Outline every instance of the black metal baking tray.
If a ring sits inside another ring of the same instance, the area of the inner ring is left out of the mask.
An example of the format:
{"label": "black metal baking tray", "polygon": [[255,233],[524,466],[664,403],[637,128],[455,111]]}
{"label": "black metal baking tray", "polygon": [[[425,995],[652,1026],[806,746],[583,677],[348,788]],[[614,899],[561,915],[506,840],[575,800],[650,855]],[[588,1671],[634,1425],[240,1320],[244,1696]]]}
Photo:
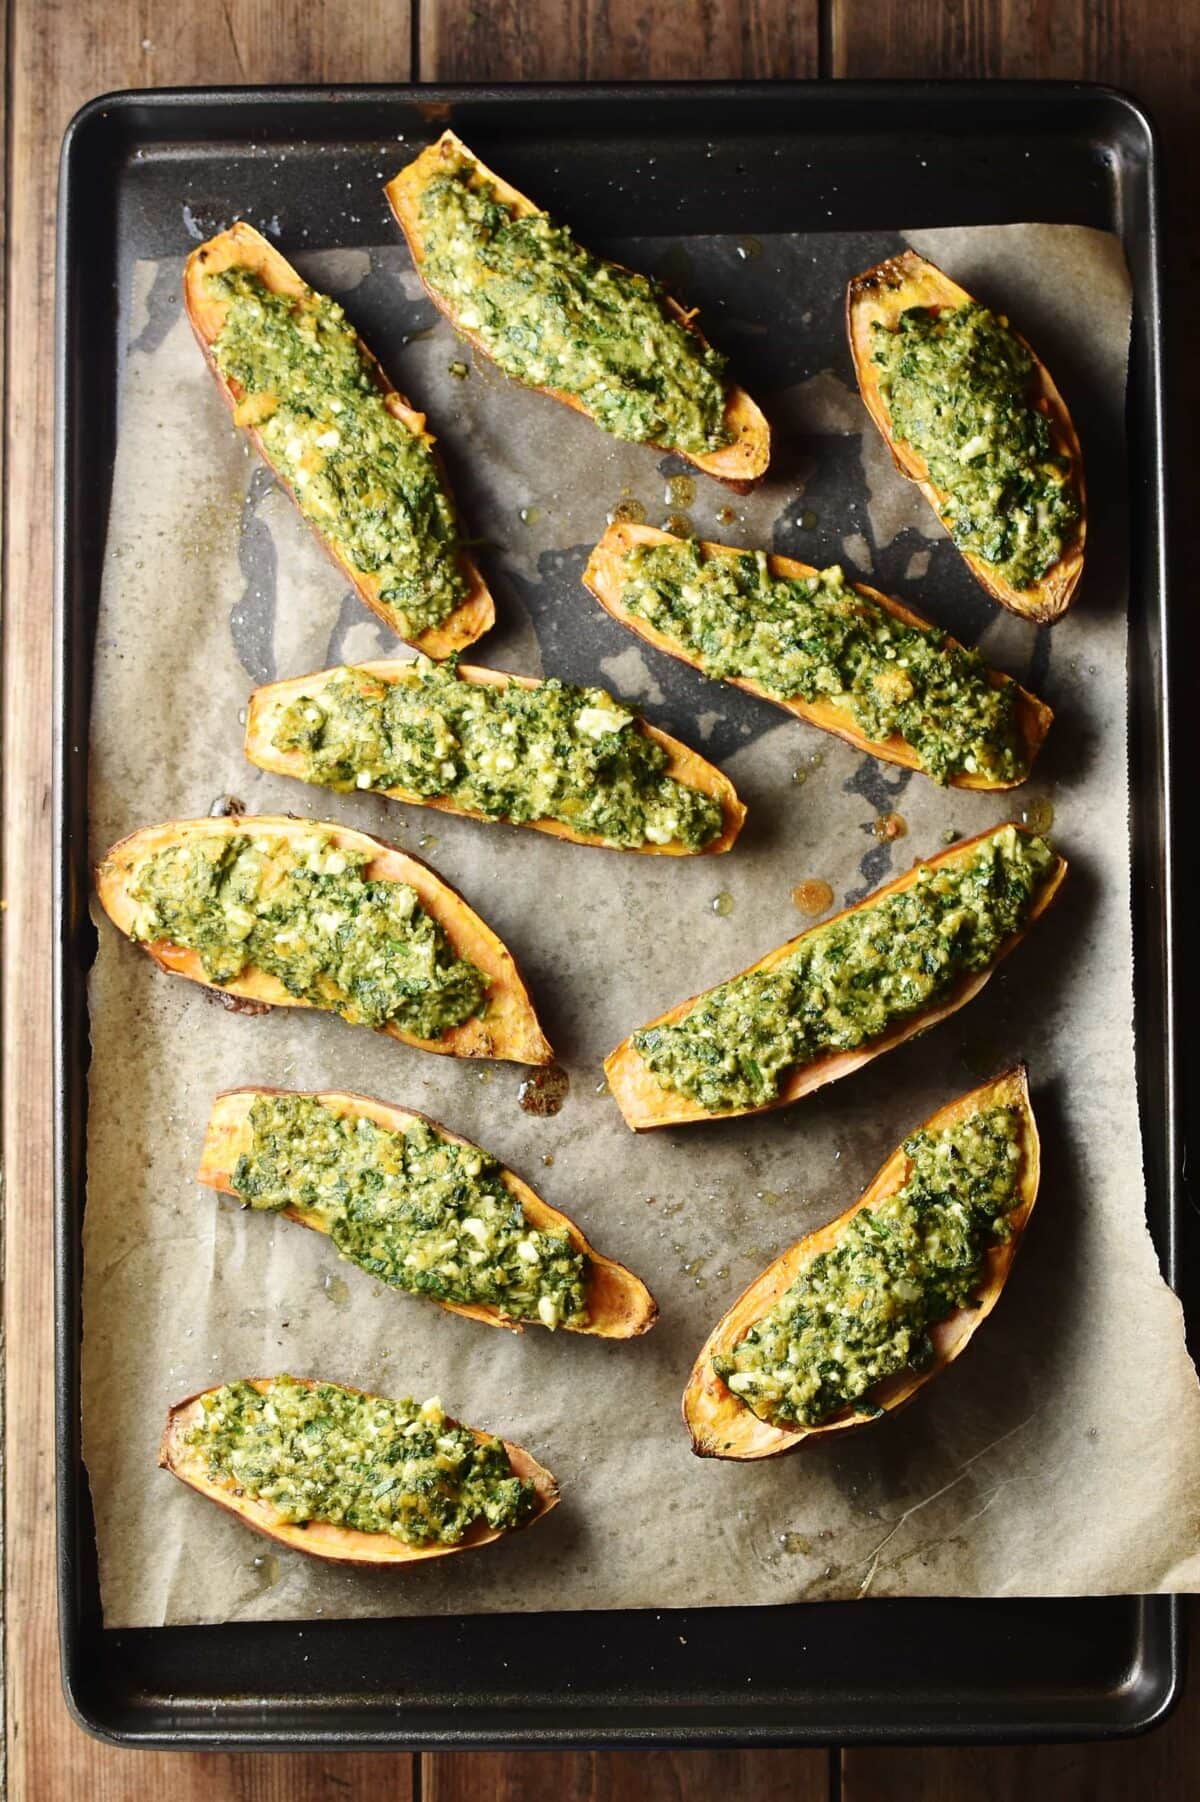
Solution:
{"label": "black metal baking tray", "polygon": [[629,230],[622,173],[650,152],[660,173],[646,231],[787,231],[1047,220],[1119,230],[1132,270],[1135,300],[1129,407],[1132,538],[1130,698],[1138,1057],[1151,1226],[1169,1280],[1177,1274],[1179,1131],[1171,956],[1171,797],[1163,482],[1160,258],[1154,132],[1136,102],[1103,88],[1058,84],[832,84],[185,91],[119,94],[92,102],[72,122],[63,149],[58,245],[56,975],[57,1483],[62,1661],[68,1703],[85,1728],[127,1746],[375,1748],[1061,1739],[1135,1734],[1160,1720],[1180,1693],[1179,1603],[1171,1598],[825,1603],[759,1609],[281,1623],[117,1631],[102,1628],[91,1508],[80,1448],[80,1287],[88,1049],[85,977],[95,946],[88,914],[86,803],[90,671],[114,448],[119,282],[133,258],[180,250],[180,165],[224,218],[233,194],[247,217],[304,216],[308,248],[365,241],[378,224],[347,219],[347,182],[373,192],[381,141],[454,126],[504,173],[602,238]]}

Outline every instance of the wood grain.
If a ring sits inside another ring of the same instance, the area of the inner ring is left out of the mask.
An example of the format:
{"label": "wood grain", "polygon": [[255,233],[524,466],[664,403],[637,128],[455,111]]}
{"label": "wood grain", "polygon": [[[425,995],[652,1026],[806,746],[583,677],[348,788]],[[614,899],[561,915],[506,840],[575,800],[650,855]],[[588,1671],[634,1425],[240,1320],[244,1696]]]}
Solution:
{"label": "wood grain", "polygon": [[434,0],[418,0],[418,78],[428,81],[662,80],[802,77],[818,73],[818,0],[701,0],[685,7],[634,0]]}
{"label": "wood grain", "polygon": [[423,1759],[421,1802],[724,1802],[824,1802],[828,1795],[828,1759],[823,1752],[618,1752],[565,1754],[443,1754]]}
{"label": "wood grain", "polygon": [[7,1407],[8,1794],[22,1802],[125,1802],[162,1792],[176,1801],[312,1802],[354,1795],[406,1799],[411,1793],[412,1760],[195,1756],[126,1753],[98,1745],[69,1722],[60,1691],[54,1596],[53,1536],[50,984],[51,924],[49,915],[52,547],[50,531],[54,202],[58,145],[70,116],[87,98],[118,87],[290,80],[405,80],[410,70],[409,8],[382,0],[230,0],[204,7],[182,0],[16,0],[8,9],[10,192],[7,273],[8,329],[3,806],[7,840],[2,1034],[8,1075],[2,1111],[7,1193],[5,1247],[8,1308]]}

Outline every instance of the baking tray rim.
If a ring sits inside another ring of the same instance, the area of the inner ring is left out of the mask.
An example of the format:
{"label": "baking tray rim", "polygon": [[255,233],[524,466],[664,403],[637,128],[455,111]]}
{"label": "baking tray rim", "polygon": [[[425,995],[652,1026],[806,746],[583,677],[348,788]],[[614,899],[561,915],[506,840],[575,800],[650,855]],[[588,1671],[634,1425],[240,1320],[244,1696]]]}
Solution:
{"label": "baking tray rim", "polygon": [[[493,1733],[466,1728],[431,1735],[410,1725],[397,1733],[350,1727],[346,1732],[270,1731],[118,1728],[84,1701],[79,1667],[85,1629],[78,1617],[77,1541],[80,1486],[87,1483],[79,1447],[79,1351],[81,1248],[72,1205],[78,1188],[69,1165],[67,1086],[72,1060],[66,1004],[73,869],[67,828],[69,661],[73,592],[67,567],[77,528],[70,471],[72,416],[68,387],[74,162],[93,125],[139,112],[165,117],[178,108],[199,118],[205,108],[376,104],[390,100],[446,108],[560,101],[686,106],[689,100],[803,100],[838,115],[858,97],[971,103],[992,119],[1018,103],[1076,100],[1107,103],[1123,113],[1141,137],[1147,248],[1142,312],[1153,322],[1142,405],[1150,481],[1141,511],[1158,568],[1156,622],[1162,649],[1155,686],[1163,883],[1160,917],[1165,1039],[1163,1125],[1166,1208],[1158,1243],[1165,1276],[1173,1286],[1178,1278],[1178,1053],[1174,1017],[1175,928],[1171,823],[1174,815],[1166,550],[1166,496],[1162,353],[1163,296],[1158,132],[1142,102],[1119,86],[1075,81],[689,81],[672,83],[288,84],[113,90],[82,105],[65,130],[60,159],[56,239],[54,477],[53,1033],[54,1037],[55,1418],[58,1602],[62,1683],[69,1712],[85,1731],[112,1744],[153,1747],[234,1745],[245,1748],[386,1746],[390,1748],[648,1745],[818,1744],[834,1737],[848,1743],[1007,1742],[1132,1736],[1157,1726],[1179,1702],[1185,1670],[1180,1596],[1133,1597],[1167,1643],[1164,1659],[1132,1715],[1117,1722],[1005,1720],[990,1727],[957,1721],[890,1723],[882,1734],[854,1724],[802,1724],[783,1730],[733,1722],[710,1729],[611,1726],[580,1736],[566,1727]],[[926,1604],[932,1598],[894,1598],[872,1605],[898,1609]],[[963,1606],[988,1607],[987,1598],[963,1601]],[[1138,1689],[1135,1664],[1125,1691]],[[224,1633],[229,1623],[202,1631]]]}

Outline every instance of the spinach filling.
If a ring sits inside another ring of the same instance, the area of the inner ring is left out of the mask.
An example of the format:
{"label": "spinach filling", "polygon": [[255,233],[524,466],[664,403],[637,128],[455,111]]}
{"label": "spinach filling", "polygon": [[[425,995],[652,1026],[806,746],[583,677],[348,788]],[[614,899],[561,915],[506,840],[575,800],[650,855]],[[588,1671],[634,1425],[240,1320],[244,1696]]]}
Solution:
{"label": "spinach filling", "polygon": [[450,1143],[420,1119],[401,1131],[387,1129],[364,1117],[339,1113],[305,1095],[256,1097],[250,1112],[251,1143],[232,1171],[232,1187],[245,1205],[269,1212],[291,1207],[316,1217],[344,1257],[388,1284],[439,1300],[496,1307],[510,1318],[536,1320],[549,1327],[585,1324],[589,1259],[574,1247],[565,1229],[541,1230],[530,1224],[516,1195],[505,1183],[495,1160],[477,1148]]}
{"label": "spinach filling", "polygon": [[398,681],[381,682],[362,669],[341,669],[317,694],[301,695],[281,714],[272,742],[278,750],[302,753],[305,779],[336,789],[402,789],[426,799],[445,798],[488,818],[520,823],[551,820],[621,848],[678,843],[697,851],[720,834],[724,819],[719,801],[664,774],[669,755],[605,691],[549,680],[532,689],[475,685],[457,677],[454,663],[435,665],[421,659]]}
{"label": "spinach filling", "polygon": [[478,341],[504,372],[527,385],[557,390],[580,400],[601,427],[616,437],[696,454],[717,449],[731,440],[725,422],[724,358],[668,313],[660,285],[596,256],[576,244],[568,228],[537,212],[518,217],[485,186],[473,185],[474,169],[466,163],[436,176],[422,190],[419,207],[425,254],[421,274],[435,294],[449,305],[456,324]]}
{"label": "spinach filling", "polygon": [[938,866],[922,865],[910,887],[874,898],[802,936],[788,954],[770,968],[745,973],[703,995],[679,1021],[635,1031],[632,1044],[662,1087],[687,1095],[709,1112],[759,1107],[777,1100],[788,1073],[828,1053],[856,1049],[943,1000],[961,976],[988,968],[1007,938],[1022,928],[1058,859],[1045,839],[1006,825],[958,859]]}
{"label": "spinach filling", "polygon": [[1028,756],[1017,722],[1015,684],[993,685],[979,652],[952,644],[939,629],[911,627],[847,583],[838,565],[805,579],[772,576],[764,552],[705,556],[698,543],[678,542],[633,545],[624,557],[623,605],[682,647],[709,676],[752,680],[780,700],[827,701],[847,710],[865,736],[879,745],[896,733],[916,752],[923,770],[941,784],[960,774],[980,774],[999,782],[1019,781],[1028,771]]}
{"label": "spinach filling", "polygon": [[429,443],[391,413],[374,367],[336,301],[307,289],[301,296],[278,295],[246,268],[233,267],[205,278],[209,292],[227,305],[224,324],[212,348],[221,375],[244,391],[238,419],[256,425],[270,461],[288,483],[301,510],[346,563],[372,578],[400,636],[412,637],[443,622],[464,600],[468,587],[458,559],[458,527],[453,503],[442,483]]}
{"label": "spinach filling", "polygon": [[278,979],[291,996],[376,1029],[391,1025],[430,1041],[486,1010],[488,978],[472,963],[455,955],[441,927],[423,910],[413,889],[403,882],[368,879],[363,873],[372,853],[339,848],[329,836],[316,829],[299,840],[253,832],[192,838],[149,855],[132,873],[129,892],[140,908],[130,936],[137,942],[168,941],[196,952],[210,983],[227,986],[251,966]]}
{"label": "spinach filling", "polygon": [[423,1403],[366,1396],[324,1381],[313,1388],[281,1375],[264,1395],[246,1380],[229,1383],[200,1397],[204,1421],[186,1433],[187,1442],[206,1458],[208,1476],[268,1505],[282,1521],[302,1525],[317,1521],[367,1533],[384,1534],[411,1545],[459,1544],[474,1526],[509,1529],[526,1521],[537,1500],[533,1483],[515,1476],[503,1443],[493,1436],[479,1442],[464,1428],[449,1421],[436,1397]]}
{"label": "spinach filling", "polygon": [[1080,516],[1079,502],[1068,479],[1068,460],[1054,450],[1048,418],[1033,402],[1034,358],[1002,318],[974,301],[959,307],[908,308],[893,331],[876,321],[872,326],[873,356],[881,371],[880,387],[889,410],[893,438],[910,444],[926,461],[931,482],[946,495],[944,520],[959,548],[981,557],[1017,591],[1031,587],[1058,561],[1075,536]]}
{"label": "spinach filling", "polygon": [[929,1368],[935,1353],[929,1330],[955,1311],[974,1304],[982,1282],[987,1251],[1011,1237],[1010,1215],[1020,1201],[1020,1115],[1014,1107],[1001,1105],[936,1132],[920,1131],[904,1142],[911,1169],[901,1189],[877,1206],[858,1210],[829,1249],[810,1258],[781,1298],[728,1353],[713,1356],[712,1367],[736,1396],[765,1421],[784,1426],[816,1426],[847,1405],[867,1400],[875,1386],[892,1375]]}

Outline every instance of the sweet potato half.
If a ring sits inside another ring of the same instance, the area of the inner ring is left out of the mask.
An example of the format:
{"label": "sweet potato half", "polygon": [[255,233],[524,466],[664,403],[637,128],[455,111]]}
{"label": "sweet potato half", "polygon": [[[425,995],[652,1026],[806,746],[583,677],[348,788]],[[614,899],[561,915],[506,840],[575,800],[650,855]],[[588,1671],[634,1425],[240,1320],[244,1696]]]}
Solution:
{"label": "sweet potato half", "polygon": [[[733,845],[744,821],[745,809],[728,777],[687,746],[639,718],[635,728],[661,746],[670,758],[664,773],[687,786],[715,798],[721,805],[724,825],[720,836],[696,854],[680,843],[636,846],[639,853],[678,856],[722,853]],[[320,697],[322,688],[341,672],[333,669],[262,686],[252,693],[248,709],[244,748],[248,758],[262,769],[304,780],[302,752],[279,750],[272,741],[280,717],[293,702],[305,695]],[[463,807],[448,797],[428,798],[399,786],[377,791],[391,799],[492,823],[492,816]],[[481,667],[459,665],[458,679],[477,686],[500,687],[513,683],[529,690],[542,685],[537,679]],[[549,819],[518,822],[535,830],[579,844],[610,848],[598,835],[575,831],[563,822]],[[374,680],[385,683],[402,681],[413,666],[404,662],[378,661],[357,666]]]}
{"label": "sweet potato half", "polygon": [[[955,983],[943,1001],[898,1024],[880,1038],[852,1050],[829,1052],[793,1070],[786,1078],[776,1099],[758,1108],[736,1108],[710,1113],[688,1095],[661,1086],[628,1037],[604,1061],[608,1082],[628,1125],[635,1131],[770,1111],[788,1104],[848,1074],[957,1012],[985,986],[998,963],[1021,941],[1030,925],[1046,911],[1062,885],[1069,866],[1060,857],[1034,902],[1025,927],[1002,943],[992,964],[980,972],[966,973]],[[969,859],[974,847],[1000,829],[993,827],[926,860],[917,860],[909,870],[873,892],[852,908],[844,909],[777,948],[739,974],[771,968],[790,955],[809,933],[820,931],[833,921],[914,884],[922,867],[939,868]],[[697,994],[648,1023],[648,1027],[669,1024],[685,1017],[702,997]]]}
{"label": "sweet potato half", "polygon": [[[591,1260],[587,1291],[588,1320],[584,1326],[568,1330],[609,1338],[630,1338],[648,1331],[657,1317],[657,1306],[647,1287],[626,1268],[597,1252],[572,1220],[550,1206],[516,1174],[502,1166],[499,1177],[518,1202],[531,1226],[543,1230],[566,1230],[574,1247]],[[287,1092],[269,1088],[245,1088],[217,1095],[208,1123],[197,1178],[200,1183],[233,1195],[232,1171],[252,1140],[248,1116],[257,1097]],[[422,1122],[444,1141],[464,1147],[472,1144],[424,1115],[349,1092],[327,1091],[311,1094],[311,1099],[333,1112],[367,1118],[388,1131],[403,1133],[413,1122]],[[447,1311],[493,1326],[521,1332],[524,1324],[492,1306],[437,1301]],[[320,1216],[295,1205],[283,1209],[284,1217],[322,1233],[327,1230]]]}
{"label": "sweet potato half", "polygon": [[[540,211],[534,202],[500,178],[476,157],[453,131],[448,130],[386,184],[385,193],[409,247],[417,273],[424,279],[425,246],[420,214],[421,190],[444,168],[468,164],[473,168],[472,185],[491,188],[497,200],[519,217]],[[749,394],[735,385],[727,385],[724,422],[731,441],[715,450],[694,455],[676,452],[698,468],[741,493],[747,491],[767,470],[770,452],[770,430],[766,418]],[[457,331],[485,355],[489,354],[476,335],[464,328],[440,296],[429,288],[431,297]],[[703,340],[693,315],[668,295],[665,304],[670,315]],[[580,398],[557,389],[542,389],[577,412],[593,416]]]}
{"label": "sweet potato half", "polygon": [[[384,1533],[368,1533],[327,1522],[290,1523],[280,1519],[268,1501],[237,1493],[233,1484],[210,1476],[203,1454],[185,1441],[188,1430],[200,1421],[202,1395],[213,1392],[205,1390],[171,1407],[160,1445],[158,1464],[190,1487],[234,1515],[243,1524],[279,1544],[327,1562],[357,1566],[386,1566],[429,1560],[488,1544],[514,1531],[478,1523],[456,1544],[411,1545]],[[530,1526],[556,1506],[560,1498],[555,1478],[519,1445],[503,1441],[514,1476],[534,1482],[537,1502],[523,1526]],[[268,1393],[277,1378],[250,1379],[261,1393]],[[471,1427],[475,1439],[482,1441],[491,1436]],[[318,1379],[291,1379],[317,1388]]]}
{"label": "sweet potato half", "polygon": [[[270,457],[258,426],[271,397],[246,394],[237,383],[227,381],[218,367],[213,347],[224,325],[227,303],[208,292],[204,277],[238,266],[255,274],[273,293],[301,297],[310,292],[309,286],[273,245],[247,223],[240,222],[197,248],[186,261],[183,287],[187,316],[210,369],[238,425],[245,429],[260,455],[295,502],[297,494]],[[407,640],[432,658],[441,658],[475,641],[495,623],[495,603],[478,568],[464,551],[458,552],[458,563],[468,590],[457,608],[436,626],[429,627]],[[348,562],[312,522],[308,521],[320,545],[352,584],[362,601],[393,631],[397,630],[395,610],[381,598],[379,577]],[[359,346],[370,365],[389,412],[432,448],[435,441],[426,429],[426,418],[396,389],[368,347],[359,338]],[[435,453],[439,479],[448,492],[446,473]]]}
{"label": "sweet potato half", "polygon": [[[654,647],[703,672],[702,665],[677,641],[623,604],[624,558],[633,546],[680,542],[667,532],[649,526],[619,521],[611,523],[591,554],[583,575],[585,585],[611,616]],[[915,749],[896,733],[883,742],[870,739],[861,730],[851,710],[829,698],[810,702],[800,698],[782,700],[751,679],[730,677],[731,684],[773,703],[796,717],[885,762],[916,770],[922,767]],[[1026,760],[1026,774],[1005,782],[965,771],[952,776],[949,786],[985,790],[1013,788],[1024,781],[1054,719],[1051,708],[1000,671],[988,670],[989,681],[996,687],[1011,684],[1016,690],[1016,721]],[[923,630],[933,630],[931,623],[896,600],[863,584],[851,585],[858,592],[907,625]],[[770,555],[767,562],[771,575],[782,579],[807,580],[820,573],[813,567],[787,557]],[[703,540],[700,547],[705,558],[743,556],[745,551]]]}
{"label": "sweet potato half", "polygon": [[[901,472],[915,482],[944,525],[947,495],[932,484],[925,459],[912,445],[894,439],[888,407],[880,386],[880,371],[872,356],[871,327],[877,323],[894,331],[902,313],[911,308],[958,308],[974,298],[929,261],[910,249],[851,279],[847,293],[847,324],[851,351],[862,398]],[[974,552],[961,552],[978,581],[992,597],[1013,612],[1039,623],[1053,624],[1070,606],[1083,569],[1086,532],[1086,499],[1081,446],[1069,410],[1044,364],[1020,334],[1015,333],[1034,360],[1034,405],[1048,418],[1054,450],[1068,460],[1068,478],[1078,498],[1080,517],[1075,536],[1057,562],[1032,587],[1017,590]]]}
{"label": "sweet potato half", "polygon": [[898,1191],[908,1178],[910,1165],[902,1144],[890,1157],[858,1201],[830,1224],[806,1236],[782,1254],[753,1282],[713,1330],[696,1361],[683,1398],[683,1415],[698,1456],[751,1461],[777,1455],[816,1437],[870,1424],[878,1407],[889,1413],[905,1405],[924,1385],[958,1357],[998,1301],[1038,1194],[1040,1148],[1024,1067],[1018,1066],[943,1107],[923,1124],[935,1133],[980,1112],[1008,1104],[1019,1110],[1021,1155],[1017,1205],[1007,1217],[1013,1230],[1010,1239],[987,1250],[982,1284],[972,1305],[957,1310],[930,1330],[935,1356],[927,1369],[897,1373],[874,1387],[863,1405],[849,1405],[816,1427],[780,1427],[761,1419],[728,1388],[712,1367],[713,1355],[729,1352],[778,1301],[810,1259],[835,1245],[847,1224],[862,1208],[875,1208]]}
{"label": "sweet potato half", "polygon": [[[401,882],[412,886],[424,911],[440,925],[456,954],[472,963],[489,978],[486,1017],[472,1017],[435,1040],[421,1039],[392,1024],[382,1029],[389,1035],[427,1051],[461,1057],[484,1057],[531,1064],[547,1064],[553,1057],[512,954],[462,897],[426,864],[385,841],[342,826],[278,816],[239,816],[175,821],[141,829],[113,846],[96,868],[95,879],[99,900],[118,929],[131,937],[137,922],[137,907],[129,888],[136,865],[152,854],[197,838],[262,834],[285,840],[303,840],[317,827],[338,847],[371,855],[362,872],[367,879]],[[250,965],[229,985],[213,984],[206,976],[197,952],[161,940],[143,947],[162,969],[223,993],[270,1005],[308,1007],[315,1004],[292,996],[278,979]]]}

